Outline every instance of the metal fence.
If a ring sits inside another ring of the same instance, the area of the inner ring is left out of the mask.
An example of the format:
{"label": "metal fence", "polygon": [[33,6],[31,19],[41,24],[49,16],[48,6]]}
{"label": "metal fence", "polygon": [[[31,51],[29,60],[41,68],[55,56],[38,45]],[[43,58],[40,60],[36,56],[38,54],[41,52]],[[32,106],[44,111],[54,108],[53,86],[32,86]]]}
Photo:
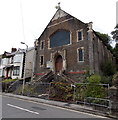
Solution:
{"label": "metal fence", "polygon": [[103,110],[110,112],[111,110],[111,101],[109,99],[109,84],[97,84],[79,83],[71,84],[58,82],[46,83],[36,83],[38,82],[31,84],[26,84],[24,91],[24,94],[28,96],[32,96],[44,99],[46,99],[58,101],[62,101],[70,103],[79,104],[80,106],[80,104],[84,106],[93,107],[96,109],[104,111]]}

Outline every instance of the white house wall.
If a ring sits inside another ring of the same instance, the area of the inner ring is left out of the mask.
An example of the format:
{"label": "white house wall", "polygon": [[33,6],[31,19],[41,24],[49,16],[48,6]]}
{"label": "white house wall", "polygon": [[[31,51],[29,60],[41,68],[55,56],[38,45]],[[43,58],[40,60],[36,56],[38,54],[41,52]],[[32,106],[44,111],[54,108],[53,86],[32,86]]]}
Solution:
{"label": "white house wall", "polygon": [[17,79],[15,78],[21,79],[22,78],[23,68],[23,62],[24,54],[22,52],[21,57],[21,61],[17,63],[17,62],[12,64],[14,64],[14,68],[16,66],[20,66],[20,71],[19,76],[17,76],[13,75],[13,70],[12,73],[12,79]]}

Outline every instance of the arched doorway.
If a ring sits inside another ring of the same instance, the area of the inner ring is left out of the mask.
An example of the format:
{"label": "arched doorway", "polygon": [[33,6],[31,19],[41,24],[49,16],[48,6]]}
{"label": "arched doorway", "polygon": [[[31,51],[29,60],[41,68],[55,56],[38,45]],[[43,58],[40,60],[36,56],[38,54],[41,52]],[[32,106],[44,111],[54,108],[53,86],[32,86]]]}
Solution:
{"label": "arched doorway", "polygon": [[63,59],[61,55],[58,55],[55,60],[55,72],[58,73],[62,70],[63,64]]}

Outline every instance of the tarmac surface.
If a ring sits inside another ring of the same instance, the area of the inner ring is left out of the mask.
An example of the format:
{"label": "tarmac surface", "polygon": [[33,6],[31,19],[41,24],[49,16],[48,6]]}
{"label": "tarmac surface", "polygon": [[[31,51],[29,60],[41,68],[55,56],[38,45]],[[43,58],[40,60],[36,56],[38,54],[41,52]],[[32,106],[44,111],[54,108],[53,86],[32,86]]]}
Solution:
{"label": "tarmac surface", "polygon": [[78,111],[92,114],[97,115],[98,115],[114,119],[118,119],[116,116],[113,116],[108,113],[104,113],[101,111],[95,110],[91,107],[88,107],[76,104],[68,104],[70,103],[56,101],[43,99],[31,97],[19,95],[17,95],[9,93],[0,93],[1,95],[6,96],[12,97],[25,100],[32,101],[40,103],[44,103],[47,104],[61,107],[74,110]]}

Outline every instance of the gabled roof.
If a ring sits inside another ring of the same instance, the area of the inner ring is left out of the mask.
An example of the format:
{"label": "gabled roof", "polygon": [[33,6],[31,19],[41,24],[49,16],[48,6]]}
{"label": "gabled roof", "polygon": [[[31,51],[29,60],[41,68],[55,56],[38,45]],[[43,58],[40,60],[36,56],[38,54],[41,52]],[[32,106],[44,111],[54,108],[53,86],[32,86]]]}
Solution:
{"label": "gabled roof", "polygon": [[17,51],[10,53],[5,51],[3,55],[2,54],[3,59],[4,57],[7,58],[7,57],[11,57],[19,53],[21,53],[25,52],[25,49],[20,49],[20,47]]}
{"label": "gabled roof", "polygon": [[51,21],[57,20],[57,19],[68,15],[68,13],[67,13],[61,9],[58,9],[53,17]]}
{"label": "gabled roof", "polygon": [[56,20],[60,18],[62,18],[66,16],[73,18],[77,20],[83,24],[87,25],[87,24],[81,21],[75,17],[66,12],[60,8],[59,8],[54,15],[44,30],[38,39],[39,41],[40,38],[46,30],[51,23]]}

